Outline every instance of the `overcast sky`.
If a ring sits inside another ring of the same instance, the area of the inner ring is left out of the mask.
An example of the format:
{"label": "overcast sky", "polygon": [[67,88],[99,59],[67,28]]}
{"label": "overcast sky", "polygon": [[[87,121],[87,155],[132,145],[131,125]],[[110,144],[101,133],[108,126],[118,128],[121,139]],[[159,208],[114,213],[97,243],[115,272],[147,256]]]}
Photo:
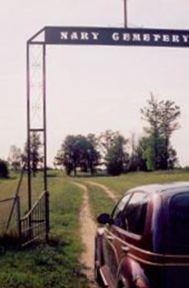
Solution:
{"label": "overcast sky", "polygon": [[[90,132],[99,133],[107,129],[118,130],[128,138],[133,132],[137,135],[141,135],[145,123],[141,121],[140,108],[144,106],[152,91],[159,100],[164,99],[174,100],[181,108],[182,115],[180,119],[181,129],[175,132],[172,138],[172,142],[178,153],[180,164],[189,165],[189,125],[188,121],[189,61],[189,49],[179,48],[106,47],[53,46],[48,48],[47,55],[47,98],[48,120],[48,148],[49,162],[53,159],[64,137],[68,134],[75,134],[79,133],[86,134]],[[14,144],[22,148],[26,139],[26,47],[26,41],[39,30],[45,26],[88,26],[123,27],[123,0],[35,0],[31,1],[17,0],[13,1],[7,0],[2,3],[0,13],[0,122],[1,141],[0,148],[0,157],[6,159],[8,155],[10,146]],[[128,27],[184,29],[189,29],[189,2],[185,0],[139,0],[128,0]]]}

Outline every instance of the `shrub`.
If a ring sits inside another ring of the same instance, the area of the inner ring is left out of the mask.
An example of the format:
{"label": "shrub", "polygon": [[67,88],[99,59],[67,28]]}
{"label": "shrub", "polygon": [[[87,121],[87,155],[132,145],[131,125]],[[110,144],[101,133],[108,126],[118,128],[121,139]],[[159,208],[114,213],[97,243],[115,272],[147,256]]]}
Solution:
{"label": "shrub", "polygon": [[9,173],[8,166],[6,161],[0,159],[0,178],[8,178],[9,177]]}

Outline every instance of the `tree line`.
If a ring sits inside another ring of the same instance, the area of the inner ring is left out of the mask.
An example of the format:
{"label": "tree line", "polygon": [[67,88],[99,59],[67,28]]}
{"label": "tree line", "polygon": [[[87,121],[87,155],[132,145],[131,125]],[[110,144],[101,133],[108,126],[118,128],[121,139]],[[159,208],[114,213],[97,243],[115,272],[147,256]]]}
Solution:
{"label": "tree line", "polygon": [[[100,170],[106,170],[109,175],[119,175],[122,173],[132,171],[149,171],[173,169],[178,162],[177,154],[171,143],[171,137],[174,131],[180,127],[178,120],[181,114],[180,107],[176,105],[174,101],[166,100],[159,100],[151,94],[146,106],[140,109],[141,118],[145,123],[143,136],[137,139],[134,132],[130,138],[125,138],[120,132],[108,130],[98,135],[93,134],[83,135],[68,135],[64,140],[54,159],[54,165],[64,167],[67,175],[77,175],[77,171],[88,172],[92,175],[96,173]],[[42,162],[42,157],[40,151],[42,145],[39,134],[33,132],[31,139],[31,165],[34,176],[37,170],[40,166]],[[27,146],[26,144],[23,152],[13,144],[10,150],[8,161],[10,167],[15,170],[19,170],[23,162],[27,162]],[[3,177],[1,165],[6,166],[6,162],[0,159],[0,177]]]}
{"label": "tree line", "polygon": [[178,129],[179,127],[178,119],[181,113],[180,111],[180,107],[176,105],[174,101],[166,100],[159,101],[151,94],[150,99],[147,101],[147,105],[140,110],[141,117],[147,124],[144,128],[144,135],[140,139],[136,140],[133,134],[130,140],[126,138],[118,132],[116,132],[109,130],[102,133],[98,136],[90,134],[86,136],[80,135],[68,135],[62,144],[55,158],[55,164],[64,166],[68,175],[72,174],[76,175],[78,167],[82,172],[90,172],[92,176],[99,167],[105,167],[108,174],[113,175],[119,175],[122,173],[132,171],[149,171],[173,169],[178,162],[176,150],[171,146],[171,137],[174,131]]}

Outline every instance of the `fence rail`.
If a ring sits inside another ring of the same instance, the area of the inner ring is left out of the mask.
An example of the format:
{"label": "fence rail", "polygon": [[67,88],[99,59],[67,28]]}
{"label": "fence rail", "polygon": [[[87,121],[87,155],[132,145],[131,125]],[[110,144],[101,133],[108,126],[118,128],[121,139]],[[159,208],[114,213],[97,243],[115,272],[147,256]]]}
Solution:
{"label": "fence rail", "polygon": [[[6,234],[9,232],[9,234],[13,234],[19,236],[20,234],[19,235],[20,228],[19,230],[20,224],[20,200],[18,196],[14,197],[3,199],[0,200],[0,229],[1,235]],[[10,222],[10,213],[15,217],[11,217],[12,218]],[[9,229],[8,231],[7,226],[10,226],[8,227]]]}

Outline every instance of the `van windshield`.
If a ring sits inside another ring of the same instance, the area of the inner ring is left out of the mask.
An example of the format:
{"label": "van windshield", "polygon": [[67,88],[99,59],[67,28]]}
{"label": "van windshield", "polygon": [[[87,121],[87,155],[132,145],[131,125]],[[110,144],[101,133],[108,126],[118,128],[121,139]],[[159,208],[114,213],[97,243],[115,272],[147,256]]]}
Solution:
{"label": "van windshield", "polygon": [[166,231],[168,243],[166,245],[169,251],[165,252],[170,252],[175,254],[182,254],[186,253],[189,254],[189,192],[183,192],[172,197],[172,198],[169,205],[168,221],[167,226],[168,230]]}

